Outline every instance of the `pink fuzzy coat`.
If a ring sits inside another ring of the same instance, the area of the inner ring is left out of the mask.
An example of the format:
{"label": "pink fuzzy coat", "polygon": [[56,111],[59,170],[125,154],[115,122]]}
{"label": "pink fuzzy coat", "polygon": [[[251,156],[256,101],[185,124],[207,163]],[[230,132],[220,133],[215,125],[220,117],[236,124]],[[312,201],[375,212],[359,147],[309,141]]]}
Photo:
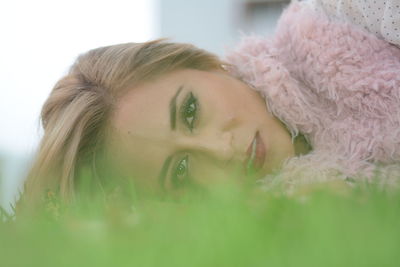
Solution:
{"label": "pink fuzzy coat", "polygon": [[400,177],[400,49],[352,24],[329,18],[324,14],[317,13],[304,3],[293,1],[283,13],[278,23],[275,35],[270,39],[254,36],[246,37],[235,50],[229,52],[226,58],[233,66],[230,70],[233,74],[251,85],[264,96],[269,110],[287,125],[294,139],[300,131],[305,136],[313,148],[311,153],[289,159],[284,164],[282,170],[265,178],[263,183],[268,186],[276,182],[294,185],[335,179],[368,181],[391,186],[397,185]]}

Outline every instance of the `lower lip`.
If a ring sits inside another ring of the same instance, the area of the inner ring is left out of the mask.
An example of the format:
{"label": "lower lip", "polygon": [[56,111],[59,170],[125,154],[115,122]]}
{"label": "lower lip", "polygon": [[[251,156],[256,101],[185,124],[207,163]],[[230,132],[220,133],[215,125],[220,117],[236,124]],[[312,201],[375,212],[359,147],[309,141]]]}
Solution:
{"label": "lower lip", "polygon": [[[247,151],[248,159],[246,163],[246,167],[249,164],[253,165],[252,166],[256,171],[261,169],[263,167],[265,160],[266,150],[265,145],[258,131],[257,132],[254,138]],[[251,156],[254,152],[254,157],[251,164],[249,161],[251,160]],[[255,146],[253,149],[253,142],[255,142]]]}

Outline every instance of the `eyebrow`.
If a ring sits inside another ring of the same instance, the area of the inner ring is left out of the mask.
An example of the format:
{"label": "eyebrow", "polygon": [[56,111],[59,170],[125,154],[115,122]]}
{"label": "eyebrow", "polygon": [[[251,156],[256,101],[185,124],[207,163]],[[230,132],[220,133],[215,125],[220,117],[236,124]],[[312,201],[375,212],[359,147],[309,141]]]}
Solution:
{"label": "eyebrow", "polygon": [[165,190],[165,182],[167,173],[173,157],[173,155],[169,155],[171,156],[168,156],[164,163],[162,167],[158,177],[159,183],[162,189]]}
{"label": "eyebrow", "polygon": [[[176,128],[176,111],[177,109],[176,104],[176,100],[179,94],[182,90],[183,88],[182,84],[177,90],[177,91],[173,97],[170,101],[169,105],[170,119],[170,126],[171,130],[175,130]],[[158,178],[159,183],[163,190],[164,188],[165,190],[165,182],[167,173],[173,157],[173,155],[171,155],[167,157],[167,158],[164,162],[160,172]]]}
{"label": "eyebrow", "polygon": [[174,96],[171,100],[169,105],[170,113],[170,126],[171,130],[175,130],[176,126],[176,100],[179,94],[183,88],[183,86],[180,86]]}

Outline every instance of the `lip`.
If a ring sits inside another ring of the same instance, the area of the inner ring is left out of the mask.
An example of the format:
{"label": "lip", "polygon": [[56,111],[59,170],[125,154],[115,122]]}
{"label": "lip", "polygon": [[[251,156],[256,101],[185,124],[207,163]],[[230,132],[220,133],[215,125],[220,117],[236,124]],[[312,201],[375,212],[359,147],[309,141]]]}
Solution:
{"label": "lip", "polygon": [[257,131],[255,135],[246,152],[247,156],[246,160],[245,161],[245,167],[247,172],[255,171],[259,171],[263,166],[265,161],[266,151],[265,145],[259,133],[259,131]]}

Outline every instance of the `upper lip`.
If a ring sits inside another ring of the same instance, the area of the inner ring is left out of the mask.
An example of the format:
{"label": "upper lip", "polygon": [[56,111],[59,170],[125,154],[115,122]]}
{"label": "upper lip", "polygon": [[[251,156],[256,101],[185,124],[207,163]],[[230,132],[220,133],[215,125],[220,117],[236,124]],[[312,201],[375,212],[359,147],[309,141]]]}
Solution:
{"label": "upper lip", "polygon": [[260,170],[263,167],[265,159],[266,151],[265,145],[259,133],[259,131],[257,131],[248,148],[246,152],[247,156],[245,163],[245,167],[247,172],[256,171]]}

